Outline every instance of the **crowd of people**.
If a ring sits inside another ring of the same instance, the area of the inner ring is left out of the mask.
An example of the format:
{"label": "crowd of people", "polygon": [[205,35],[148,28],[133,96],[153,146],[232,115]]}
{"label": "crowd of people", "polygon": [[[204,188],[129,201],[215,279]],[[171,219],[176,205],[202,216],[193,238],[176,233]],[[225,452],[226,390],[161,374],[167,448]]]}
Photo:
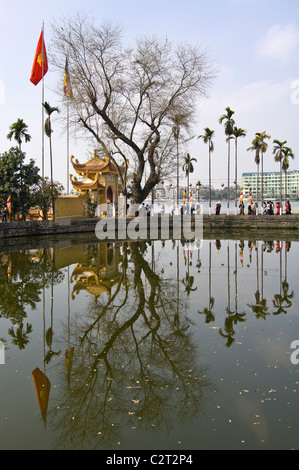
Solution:
{"label": "crowd of people", "polygon": [[[281,215],[283,212],[283,206],[281,206],[279,201],[275,203],[272,201],[267,201],[269,202],[264,201],[262,207],[262,211],[263,215]],[[254,203],[250,204],[249,202],[247,209],[248,216],[249,215],[256,215],[257,213],[257,205]],[[285,214],[288,215],[292,213],[291,210],[291,205],[289,201],[289,199],[286,204],[285,210]],[[245,206],[243,201],[242,201],[239,206],[241,216],[245,214]]]}

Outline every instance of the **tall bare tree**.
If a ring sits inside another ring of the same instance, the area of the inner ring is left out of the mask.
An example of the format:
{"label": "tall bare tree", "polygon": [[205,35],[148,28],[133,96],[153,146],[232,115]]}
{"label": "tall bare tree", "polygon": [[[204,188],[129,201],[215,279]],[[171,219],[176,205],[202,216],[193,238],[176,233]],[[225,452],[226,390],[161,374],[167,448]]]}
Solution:
{"label": "tall bare tree", "polygon": [[[178,115],[188,116],[189,124],[193,124],[199,99],[205,96],[211,84],[214,72],[205,53],[198,48],[188,45],[175,46],[166,40],[162,42],[156,38],[140,38],[130,47],[124,43],[121,29],[117,26],[106,23],[97,26],[91,17],[78,15],[52,25],[54,36],[52,47],[52,60],[58,68],[63,69],[64,57],[68,56],[74,98],[70,102],[73,111],[86,131],[93,136],[99,146],[117,167],[122,187],[122,192],[126,194],[126,173],[120,172],[120,164],[124,164],[126,169],[130,161],[130,174],[133,174],[133,203],[141,203],[159,181],[176,171],[175,151],[177,142],[173,130],[173,116]],[[146,180],[143,178],[146,161],[149,168]]]}

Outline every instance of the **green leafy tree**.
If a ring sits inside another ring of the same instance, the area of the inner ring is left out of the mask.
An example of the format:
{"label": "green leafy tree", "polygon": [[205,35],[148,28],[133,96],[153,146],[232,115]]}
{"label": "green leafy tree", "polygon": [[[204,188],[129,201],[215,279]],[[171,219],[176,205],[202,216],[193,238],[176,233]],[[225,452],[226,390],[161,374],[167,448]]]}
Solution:
{"label": "green leafy tree", "polygon": [[24,123],[23,119],[19,118],[17,121],[10,126],[10,131],[7,136],[8,140],[12,140],[13,137],[17,142],[19,146],[19,150],[21,151],[21,145],[24,138],[25,142],[30,142],[31,138],[27,131],[28,130],[28,126]]}
{"label": "green leafy tree", "polygon": [[39,174],[39,170],[32,158],[28,164],[24,164],[25,157],[25,153],[21,152],[18,147],[13,147],[8,151],[0,155],[0,207],[5,207],[6,205],[8,194],[11,194],[12,208],[11,217],[14,217],[18,213],[22,214],[23,219],[25,219],[29,212],[30,207],[33,205],[33,200],[31,190],[32,186],[38,183],[40,178]]}
{"label": "green leafy tree", "polygon": [[34,206],[36,206],[40,208],[43,214],[43,220],[47,220],[49,210],[54,201],[62,194],[64,188],[59,182],[55,182],[51,183],[48,178],[41,178],[38,182],[32,189],[32,193]]}
{"label": "green leafy tree", "polygon": [[173,133],[173,119],[175,115],[187,117],[183,120],[191,127],[195,123],[197,115],[197,101],[206,94],[216,74],[207,57],[199,48],[185,44],[176,46],[170,42],[151,37],[140,38],[128,48],[124,41],[121,29],[113,24],[104,23],[97,25],[96,21],[86,15],[77,15],[66,19],[61,23],[52,24],[54,41],[51,59],[59,68],[67,50],[74,94],[74,98],[69,101],[71,116],[76,116],[76,122],[95,139],[117,169],[122,192],[126,194],[128,159],[133,170],[132,203],[141,204],[161,180],[172,177],[177,171],[177,163],[174,157],[177,142]]}

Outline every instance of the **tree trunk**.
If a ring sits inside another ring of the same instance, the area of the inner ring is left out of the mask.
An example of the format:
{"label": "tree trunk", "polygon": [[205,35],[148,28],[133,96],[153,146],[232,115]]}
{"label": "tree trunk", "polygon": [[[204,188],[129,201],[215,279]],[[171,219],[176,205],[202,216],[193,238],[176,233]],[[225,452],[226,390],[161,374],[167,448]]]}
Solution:
{"label": "tree trunk", "polygon": [[257,200],[256,204],[257,212],[258,214],[259,202],[259,164],[257,164],[257,185],[256,196]]}
{"label": "tree trunk", "polygon": [[180,193],[179,188],[179,151],[178,138],[177,140],[177,210],[179,207],[179,191]]}
{"label": "tree trunk", "polygon": [[211,153],[210,142],[209,145],[209,215],[211,215]]}
{"label": "tree trunk", "polygon": [[282,201],[282,158],[280,161],[280,195],[279,193],[280,201],[280,213],[282,213],[282,205],[281,207]]}
{"label": "tree trunk", "polygon": [[237,138],[235,138],[235,183],[235,215],[237,215],[237,174],[238,176],[237,167]]}
{"label": "tree trunk", "polygon": [[263,172],[264,174],[263,169],[263,152],[262,152],[261,169],[261,214],[263,214],[263,208],[264,196],[263,192],[264,193],[263,189],[264,185],[263,187],[264,182],[263,179],[264,179]]}
{"label": "tree trunk", "polygon": [[230,190],[230,140],[228,140],[228,187],[227,204],[227,215],[229,215],[229,208]]}

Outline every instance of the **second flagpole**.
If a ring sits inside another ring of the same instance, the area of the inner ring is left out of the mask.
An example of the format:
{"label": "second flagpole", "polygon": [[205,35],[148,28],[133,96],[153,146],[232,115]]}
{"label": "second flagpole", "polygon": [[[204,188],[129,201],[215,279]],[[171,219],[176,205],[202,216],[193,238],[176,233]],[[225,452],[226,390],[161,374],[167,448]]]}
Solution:
{"label": "second flagpole", "polygon": [[43,107],[44,99],[44,21],[42,24],[42,176],[44,179],[44,105]]}

